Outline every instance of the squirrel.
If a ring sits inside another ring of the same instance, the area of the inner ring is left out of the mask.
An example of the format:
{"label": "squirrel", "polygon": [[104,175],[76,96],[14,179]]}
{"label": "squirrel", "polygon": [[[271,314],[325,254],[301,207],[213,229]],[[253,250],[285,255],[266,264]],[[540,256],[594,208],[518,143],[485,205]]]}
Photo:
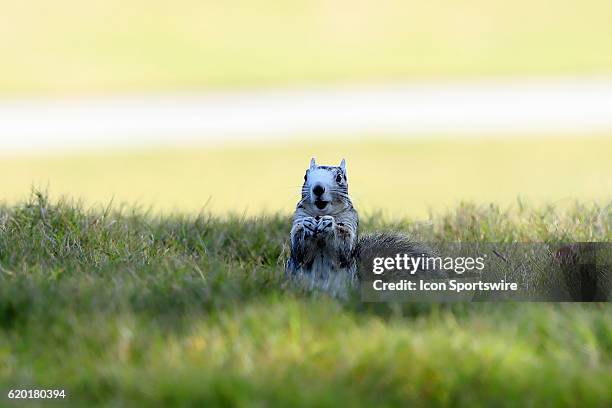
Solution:
{"label": "squirrel", "polygon": [[413,242],[405,234],[395,233],[376,233],[359,237],[359,218],[348,193],[348,182],[345,158],[338,166],[317,165],[313,157],[305,175],[300,198],[295,211],[290,236],[290,256],[286,265],[286,275],[293,276],[302,274],[327,282],[331,276],[342,274],[352,283],[359,281],[361,265],[367,265],[372,258],[400,253],[410,256],[421,256],[432,253],[428,248]]}

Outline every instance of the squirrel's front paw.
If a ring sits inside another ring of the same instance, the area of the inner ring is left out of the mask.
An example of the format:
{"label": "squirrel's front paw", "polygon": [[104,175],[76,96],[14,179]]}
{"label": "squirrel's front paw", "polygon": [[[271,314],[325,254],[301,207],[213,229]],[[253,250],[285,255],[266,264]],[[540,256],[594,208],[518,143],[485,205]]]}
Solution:
{"label": "squirrel's front paw", "polygon": [[317,227],[318,223],[316,219],[313,217],[304,217],[302,221],[302,224],[304,228],[304,236],[306,237],[310,237],[315,235],[317,231]]}
{"label": "squirrel's front paw", "polygon": [[331,216],[329,216],[325,215],[327,216],[322,216],[319,220],[316,228],[316,232],[324,235],[332,232],[334,228],[335,224],[335,219]]}

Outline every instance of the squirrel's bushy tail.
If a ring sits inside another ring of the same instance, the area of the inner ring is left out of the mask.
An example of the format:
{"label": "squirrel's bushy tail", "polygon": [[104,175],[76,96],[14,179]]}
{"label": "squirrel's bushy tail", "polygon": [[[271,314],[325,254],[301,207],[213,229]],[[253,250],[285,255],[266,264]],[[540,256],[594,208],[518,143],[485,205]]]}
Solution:
{"label": "squirrel's bushy tail", "polygon": [[[397,232],[381,232],[379,233],[365,234],[359,238],[355,251],[358,262],[358,273],[361,279],[366,274],[372,271],[373,262],[374,258],[382,257],[386,258],[388,257],[395,258],[397,254],[406,254],[410,257],[432,257],[436,256],[436,252],[427,245],[413,241],[408,235]],[[437,270],[424,270],[420,269],[412,277],[444,278],[447,275]]]}

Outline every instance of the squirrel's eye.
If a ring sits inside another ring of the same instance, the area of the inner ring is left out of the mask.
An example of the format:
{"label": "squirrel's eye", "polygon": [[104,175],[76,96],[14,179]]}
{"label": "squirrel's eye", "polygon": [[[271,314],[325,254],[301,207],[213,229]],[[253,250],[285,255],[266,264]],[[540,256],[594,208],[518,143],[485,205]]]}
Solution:
{"label": "squirrel's eye", "polygon": [[339,183],[343,182],[342,181],[342,177],[339,173],[336,178],[336,182]]}

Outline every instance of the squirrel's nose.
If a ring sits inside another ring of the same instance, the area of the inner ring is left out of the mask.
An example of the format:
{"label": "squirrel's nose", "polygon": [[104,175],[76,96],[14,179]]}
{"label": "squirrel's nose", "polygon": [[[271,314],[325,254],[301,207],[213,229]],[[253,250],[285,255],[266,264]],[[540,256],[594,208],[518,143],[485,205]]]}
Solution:
{"label": "squirrel's nose", "polygon": [[313,189],[313,193],[317,196],[319,197],[324,194],[325,190],[325,188],[324,187],[320,185],[316,185]]}

